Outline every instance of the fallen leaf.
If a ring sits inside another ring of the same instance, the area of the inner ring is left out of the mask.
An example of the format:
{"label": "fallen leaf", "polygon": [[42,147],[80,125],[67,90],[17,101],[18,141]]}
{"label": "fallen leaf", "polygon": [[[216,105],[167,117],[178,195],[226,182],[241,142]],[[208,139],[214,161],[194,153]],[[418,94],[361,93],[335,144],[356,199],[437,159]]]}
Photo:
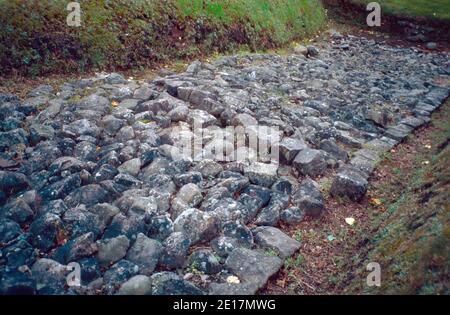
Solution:
{"label": "fallen leaf", "polygon": [[371,198],[370,200],[370,204],[371,203],[378,206],[382,204],[381,200],[377,198]]}
{"label": "fallen leaf", "polygon": [[349,225],[352,225],[350,226],[354,225],[355,221],[355,219],[350,217],[349,218],[345,218],[345,222]]}
{"label": "fallen leaf", "polygon": [[239,278],[235,276],[229,276],[228,278],[227,276],[226,282],[230,284],[239,284],[240,282]]}

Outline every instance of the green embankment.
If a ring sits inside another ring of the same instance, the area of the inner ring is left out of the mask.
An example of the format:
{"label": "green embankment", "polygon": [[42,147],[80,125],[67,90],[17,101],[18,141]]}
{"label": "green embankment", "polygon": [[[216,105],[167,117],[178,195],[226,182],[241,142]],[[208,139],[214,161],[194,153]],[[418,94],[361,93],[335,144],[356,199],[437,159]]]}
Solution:
{"label": "green embankment", "polygon": [[[433,20],[443,20],[450,21],[450,1],[448,0],[382,0],[377,1],[381,5],[382,11],[393,15],[402,16],[413,18],[421,17]],[[367,4],[375,1],[371,0],[350,0],[353,2],[361,4]]]}
{"label": "green embankment", "polygon": [[80,1],[82,11],[81,20],[81,27],[68,27],[66,21],[68,13],[66,9],[67,1],[53,0],[42,1],[0,0],[0,76],[14,74],[35,76],[50,73],[78,73],[91,70],[108,69],[124,70],[144,68],[159,62],[177,59],[184,59],[216,52],[224,52],[244,47],[251,50],[268,49],[281,46],[293,40],[312,35],[322,27],[326,19],[325,11],[319,0],[114,0],[86,0]]}
{"label": "green embankment", "polygon": [[[362,252],[354,258],[356,265],[352,265],[351,275],[343,285],[347,293],[386,294],[450,294],[450,288],[450,155],[450,122],[448,118],[450,114],[450,99],[439,112],[435,113],[430,129],[422,141],[410,137],[407,143],[413,150],[399,146],[397,158],[393,159],[388,155],[384,161],[392,170],[392,177],[375,185],[371,193],[379,197],[386,207],[386,211],[374,218],[371,231],[367,233],[366,253]],[[365,268],[369,262],[378,262],[381,266],[381,287],[369,287],[364,284],[368,273]],[[404,154],[410,162],[403,164],[397,159]],[[375,211],[369,207],[368,211]]]}

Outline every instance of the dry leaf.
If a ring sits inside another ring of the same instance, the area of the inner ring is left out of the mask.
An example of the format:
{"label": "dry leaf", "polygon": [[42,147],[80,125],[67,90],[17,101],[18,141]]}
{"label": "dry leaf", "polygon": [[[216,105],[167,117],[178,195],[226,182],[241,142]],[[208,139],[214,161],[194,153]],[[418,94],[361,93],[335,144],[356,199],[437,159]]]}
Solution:
{"label": "dry leaf", "polygon": [[378,206],[382,204],[381,200],[377,198],[372,198],[370,201],[371,203]]}
{"label": "dry leaf", "polygon": [[345,222],[349,225],[352,225],[350,226],[354,225],[355,221],[355,219],[350,217],[349,218],[345,218]]}
{"label": "dry leaf", "polygon": [[226,282],[230,284],[239,284],[240,282],[239,278],[235,276],[229,276],[228,278],[227,276]]}

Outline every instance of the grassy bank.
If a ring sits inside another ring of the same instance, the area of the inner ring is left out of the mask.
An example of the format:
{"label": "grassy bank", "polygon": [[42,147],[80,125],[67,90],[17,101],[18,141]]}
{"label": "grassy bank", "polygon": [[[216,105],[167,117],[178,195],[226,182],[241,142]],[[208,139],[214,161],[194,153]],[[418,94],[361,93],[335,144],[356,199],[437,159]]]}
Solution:
{"label": "grassy bank", "polygon": [[[381,5],[382,11],[392,15],[403,16],[413,18],[421,18],[419,17],[435,20],[445,20],[450,21],[450,1],[446,0],[435,0],[431,1],[427,0],[381,0],[377,2]],[[353,2],[360,4],[367,4],[374,1],[370,0],[350,0]]]}
{"label": "grassy bank", "polygon": [[230,51],[243,46],[251,50],[274,48],[317,32],[325,21],[325,11],[318,0],[170,0],[166,1],[152,0],[88,0],[80,1],[82,10],[81,27],[68,27],[66,23],[66,2],[53,0],[45,1],[0,0],[0,75],[23,75],[34,76],[52,73],[80,73],[92,70],[126,70],[132,68],[144,68],[159,62],[176,59],[184,59],[209,53]]}
{"label": "grassy bank", "polygon": [[[378,170],[369,193],[373,196],[375,201],[366,209],[372,214],[371,226],[367,228],[361,241],[367,251],[360,252],[347,267],[351,270],[348,279],[342,283],[342,289],[347,293],[394,294],[449,294],[450,278],[449,266],[450,258],[450,209],[449,205],[450,177],[449,165],[450,161],[450,123],[448,119],[450,112],[450,101],[447,102],[440,111],[434,114],[432,123],[429,127],[418,132],[395,150],[387,154],[380,170]],[[377,262],[382,266],[381,287],[368,288],[365,284],[365,278],[368,273],[364,267],[370,262]]]}

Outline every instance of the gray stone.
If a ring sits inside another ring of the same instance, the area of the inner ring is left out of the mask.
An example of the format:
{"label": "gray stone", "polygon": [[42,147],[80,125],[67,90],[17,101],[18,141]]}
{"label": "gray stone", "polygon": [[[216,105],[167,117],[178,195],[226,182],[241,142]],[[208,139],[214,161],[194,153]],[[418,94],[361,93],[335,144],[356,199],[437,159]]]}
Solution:
{"label": "gray stone", "polygon": [[299,54],[297,55],[302,55],[306,57],[308,55],[308,51],[307,47],[304,46],[299,44],[294,47],[294,53]]}
{"label": "gray stone", "polygon": [[434,42],[429,42],[426,44],[426,48],[430,50],[434,50],[437,49],[437,44]]}
{"label": "gray stone", "polygon": [[186,106],[182,105],[175,108],[168,113],[168,117],[170,117],[171,121],[174,122],[186,121],[189,113],[189,108]]}
{"label": "gray stone", "polygon": [[16,129],[5,132],[0,132],[0,149],[5,150],[8,148],[13,148],[13,146],[20,145],[24,145],[28,144],[28,135],[26,131],[21,128]]}
{"label": "gray stone", "polygon": [[130,261],[136,264],[139,268],[140,273],[146,275],[151,275],[155,269],[162,251],[162,246],[160,242],[156,240],[151,239],[147,237],[143,234],[139,233],[135,242],[128,252],[126,258]]}
{"label": "gray stone", "polygon": [[319,55],[319,50],[315,46],[309,45],[307,46],[308,56],[315,57]]}
{"label": "gray stone", "polygon": [[94,241],[95,237],[91,231],[76,238],[71,240],[61,247],[56,250],[54,254],[54,259],[62,263],[67,264],[71,262],[77,261],[83,258],[92,256],[97,252],[98,248]]}
{"label": "gray stone", "polygon": [[193,110],[188,114],[187,121],[191,126],[198,128],[205,128],[213,125],[217,123],[217,119],[216,118],[205,111],[196,109],[197,110]]}
{"label": "gray stone", "polygon": [[354,166],[360,170],[368,175],[372,173],[378,163],[379,157],[378,153],[369,149],[360,149],[354,153],[354,155],[350,162],[350,164]]}
{"label": "gray stone", "polygon": [[236,238],[225,236],[221,236],[216,238],[211,241],[211,246],[214,251],[220,256],[222,257],[226,257],[235,249],[239,247],[244,247],[251,248],[248,246],[244,245]]}
{"label": "gray stone", "polygon": [[53,139],[55,135],[55,131],[53,127],[46,125],[32,125],[30,128],[30,141],[32,145],[35,145],[41,141],[51,140]]}
{"label": "gray stone", "polygon": [[133,128],[130,126],[124,126],[118,131],[116,135],[116,139],[120,142],[125,142],[129,140],[131,140],[135,138],[135,134]]}
{"label": "gray stone", "polygon": [[[18,236],[22,233],[20,226],[15,222],[11,220],[5,219],[1,219],[0,222],[0,243],[4,243],[5,244],[9,242]],[[53,241],[54,240],[50,237],[51,241]],[[44,242],[44,244],[49,244],[46,242]],[[34,228],[31,232],[32,234],[33,232]],[[47,245],[46,247],[52,247]],[[43,222],[47,220],[42,220]],[[48,233],[51,234],[53,233]]]}
{"label": "gray stone", "polygon": [[172,202],[172,217],[176,218],[180,214],[185,210],[189,208],[196,207],[202,202],[203,198],[201,191],[196,184],[191,183],[185,185],[181,188]]}
{"label": "gray stone", "polygon": [[141,162],[140,158],[136,158],[128,161],[127,161],[117,168],[119,172],[128,174],[133,176],[137,176],[139,173],[141,166]]}
{"label": "gray stone", "polygon": [[169,269],[181,268],[184,264],[187,256],[187,253],[191,243],[189,239],[181,232],[173,232],[163,243],[163,248],[162,253],[159,260],[159,264],[163,267]]}
{"label": "gray stone", "polygon": [[123,76],[117,73],[111,73],[105,78],[105,82],[109,83],[110,84],[122,84],[127,83]]}
{"label": "gray stone", "polygon": [[127,281],[122,284],[117,294],[120,295],[150,295],[151,293],[151,282],[150,278],[144,275],[136,275]]}
{"label": "gray stone", "polygon": [[327,168],[327,164],[324,156],[323,151],[312,149],[307,148],[299,152],[293,161],[293,165],[300,173],[304,175],[308,175],[314,177],[324,174]]}
{"label": "gray stone", "polygon": [[388,137],[398,141],[401,141],[409,135],[413,129],[413,128],[403,124],[399,124],[399,125],[392,127],[386,130],[385,135]]}
{"label": "gray stone", "polygon": [[133,97],[136,99],[142,100],[145,101],[155,96],[155,91],[150,88],[149,86],[145,85],[142,86],[134,91]]}
{"label": "gray stone", "polygon": [[310,179],[307,179],[302,182],[298,191],[293,195],[292,203],[302,210],[307,216],[317,217],[321,215],[325,208],[324,199],[322,194],[316,182]]}
{"label": "gray stone", "polygon": [[195,207],[200,204],[203,199],[203,197],[200,189],[196,184],[190,183],[185,185],[179,190],[179,191],[175,197],[179,199],[191,207]]}
{"label": "gray stone", "polygon": [[409,116],[400,121],[400,123],[406,125],[415,129],[425,124],[425,121],[422,119],[417,117]]}
{"label": "gray stone", "polygon": [[89,211],[98,216],[99,219],[101,224],[100,229],[103,230],[110,224],[115,215],[119,213],[120,211],[118,208],[110,204],[104,203],[100,204],[98,204],[93,207],[89,209]]}
{"label": "gray stone", "polygon": [[277,173],[278,165],[276,164],[268,164],[256,162],[249,165],[244,168],[244,173],[249,179],[253,184],[269,187],[276,181],[277,177]]}
{"label": "gray stone", "polygon": [[258,122],[255,118],[248,114],[244,113],[242,114],[237,114],[232,120],[233,127],[234,126],[241,126],[245,127],[257,125],[258,123]]}
{"label": "gray stone", "polygon": [[63,265],[53,260],[45,258],[43,258],[36,261],[31,268],[31,273],[33,278],[36,282],[36,286],[38,291],[42,290],[48,294],[62,294],[64,291],[64,287],[66,284],[66,276],[70,271]]}
{"label": "gray stone", "polygon": [[111,115],[108,115],[103,118],[101,122],[101,127],[102,125],[104,129],[109,135],[114,136],[124,125],[124,120],[120,119],[117,118]]}
{"label": "gray stone", "polygon": [[111,196],[110,196],[106,190],[99,185],[95,184],[85,186],[81,187],[75,190],[65,198],[64,202],[69,206],[75,207],[80,204],[84,204],[89,207],[89,206],[93,206],[99,203],[103,203],[109,200]]}
{"label": "gray stone", "polygon": [[320,145],[320,149],[328,153],[334,158],[337,160],[344,161],[342,162],[347,162],[349,158],[348,154],[345,150],[338,146],[334,139],[325,139],[321,141]]}
{"label": "gray stone", "polygon": [[188,237],[192,244],[198,243],[200,241],[206,241],[210,240],[215,237],[218,233],[219,225],[219,221],[217,217],[210,213],[204,212],[194,208],[190,208],[181,213],[174,222],[174,231],[183,233]]}
{"label": "gray stone", "polygon": [[[189,94],[189,101],[193,106],[197,108],[201,106],[206,99],[211,99],[215,100],[216,96],[213,94],[207,91],[196,89],[192,89],[192,90]],[[179,91],[180,93],[180,88]]]}
{"label": "gray stone", "polygon": [[216,177],[223,169],[223,167],[218,163],[212,160],[208,159],[203,159],[205,160],[202,160],[195,166],[193,170],[201,173],[203,177],[207,179],[211,177]]}
{"label": "gray stone", "polygon": [[19,271],[12,271],[8,272],[3,272],[0,276],[0,295],[34,295],[36,292],[36,283],[28,273]]}
{"label": "gray stone", "polygon": [[29,222],[33,219],[35,214],[33,210],[28,203],[26,203],[23,199],[17,198],[19,199],[15,199],[4,206],[1,210],[0,214],[0,218],[4,218],[12,220],[22,225],[23,225]]}
{"label": "gray stone", "polygon": [[262,226],[260,225],[269,226],[276,226],[280,218],[280,213],[283,207],[280,205],[276,203],[271,203],[266,207],[261,210],[256,219],[254,223],[257,225]]}
{"label": "gray stone", "polygon": [[290,225],[294,225],[298,224],[303,221],[305,215],[304,211],[297,207],[291,207],[281,212],[280,219],[286,224]]}
{"label": "gray stone", "polygon": [[69,136],[70,137],[78,137],[84,135],[95,137],[98,136],[99,132],[99,128],[94,124],[87,119],[82,119],[75,121],[67,125],[64,125],[62,129],[63,133]]}
{"label": "gray stone", "polygon": [[138,214],[148,214],[153,215],[157,213],[158,209],[158,204],[155,198],[156,197],[151,196],[149,197],[137,197],[133,199],[133,203],[131,204],[130,211],[132,211]]}
{"label": "gray stone", "polygon": [[0,171],[0,191],[4,192],[7,196],[9,196],[16,193],[21,191],[29,187],[29,183],[26,176],[23,174],[18,172]]}
{"label": "gray stone", "polygon": [[222,267],[218,259],[211,250],[205,249],[200,249],[193,252],[189,258],[189,265],[194,269],[203,273],[208,274],[216,274],[222,270]]}
{"label": "gray stone", "polygon": [[120,235],[120,236],[99,242],[98,247],[98,251],[97,258],[100,264],[104,266],[108,266],[115,263],[125,257],[126,254],[130,245],[129,239],[125,235]]}
{"label": "gray stone", "polygon": [[111,223],[108,228],[104,231],[103,239],[113,238],[121,235],[125,235],[131,240],[136,238],[138,233],[145,232],[146,229],[143,215],[139,215],[132,212],[126,216],[121,213],[117,214],[113,219]]}
{"label": "gray stone", "polygon": [[112,294],[119,288],[121,284],[125,282],[134,276],[139,272],[139,267],[131,262],[124,259],[122,259],[105,272],[103,276],[104,286],[106,294]]}
{"label": "gray stone", "polygon": [[97,157],[97,148],[95,144],[91,142],[87,141],[83,141],[79,143],[75,146],[73,156],[82,161],[95,161]]}
{"label": "gray stone", "polygon": [[367,190],[368,184],[366,174],[362,173],[361,171],[354,167],[344,167],[339,169],[337,174],[333,181],[330,193],[334,196],[348,197],[350,199],[354,201],[360,201],[364,196]]}
{"label": "gray stone", "polygon": [[300,151],[307,148],[307,146],[305,142],[301,139],[292,138],[286,137],[278,145],[281,162],[290,165],[294,159]]}
{"label": "gray stone", "polygon": [[40,85],[27,93],[27,97],[34,97],[42,95],[48,95],[53,93],[54,91],[53,87],[50,85]]}
{"label": "gray stone", "polygon": [[168,214],[164,214],[166,215],[153,216],[150,221],[148,225],[148,236],[151,238],[158,239],[156,240],[162,241],[166,239],[173,231],[173,223]]}
{"label": "gray stone", "polygon": [[205,293],[193,284],[189,282],[184,280],[176,274],[171,272],[159,272],[151,276],[152,288],[152,295],[202,295]]}
{"label": "gray stone", "polygon": [[291,256],[300,249],[300,243],[285,234],[278,229],[273,227],[262,226],[254,229],[253,232],[255,236],[255,242],[261,247],[268,250],[272,250],[276,252],[281,258],[285,259]]}
{"label": "gray stone", "polygon": [[272,277],[282,267],[282,262],[280,258],[271,256],[266,256],[258,251],[242,248],[237,248],[227,258],[225,265],[229,271],[237,276],[246,287],[245,294],[254,294],[266,284],[270,277]]}

